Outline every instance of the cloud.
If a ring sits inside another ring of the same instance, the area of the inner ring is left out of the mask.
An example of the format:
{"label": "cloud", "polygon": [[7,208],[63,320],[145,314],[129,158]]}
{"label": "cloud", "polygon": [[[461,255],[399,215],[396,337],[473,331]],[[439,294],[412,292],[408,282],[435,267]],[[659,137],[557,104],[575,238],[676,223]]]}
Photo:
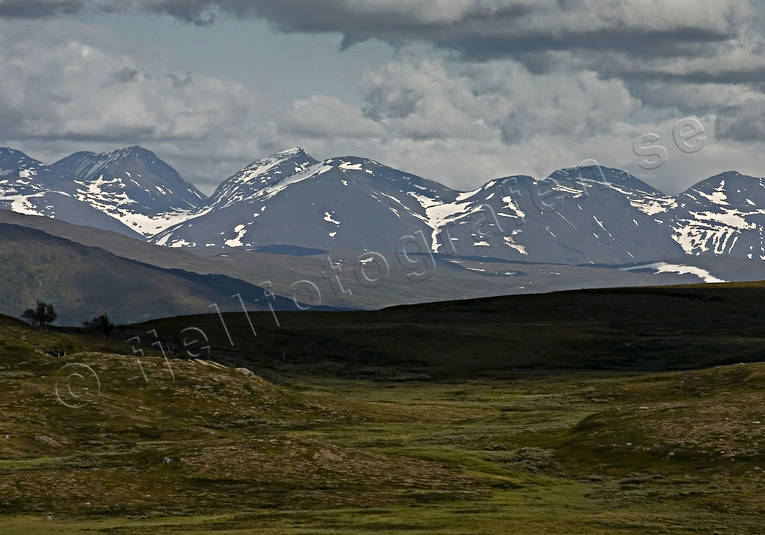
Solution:
{"label": "cloud", "polygon": [[[20,39],[18,34],[24,30],[3,23],[0,44],[5,52],[0,58],[0,69],[5,80],[0,95],[4,136],[22,138],[31,137],[55,140],[76,137],[96,140],[124,138],[132,136],[151,139],[178,139],[197,138],[209,132],[242,125],[242,110],[251,113],[258,109],[257,98],[240,84],[184,73],[145,72],[130,57],[124,56],[93,40],[64,36],[65,31],[52,24],[41,27],[34,40]],[[7,120],[14,110],[24,111],[23,120]]]}
{"label": "cloud", "polygon": [[762,142],[765,138],[765,98],[758,98],[742,102],[739,106],[729,108],[717,118],[717,130],[718,136],[732,139],[738,141],[755,141]]}
{"label": "cloud", "polygon": [[114,12],[138,11],[163,14],[197,25],[212,24],[219,16],[256,17],[269,21],[280,31],[294,33],[333,33],[342,35],[344,46],[369,40],[382,40],[397,46],[418,42],[452,53],[465,60],[515,59],[534,72],[556,70],[564,66],[631,80],[681,78],[685,81],[755,83],[765,77],[765,39],[763,29],[765,6],[761,0],[495,0],[353,0],[180,0],[0,0],[0,17],[41,17],[78,11],[86,6]]}
{"label": "cloud", "polygon": [[0,0],[0,18],[43,18],[61,14],[68,14],[75,13],[83,9],[89,0]]}
{"label": "cloud", "polygon": [[453,138],[488,140],[499,136],[506,144],[514,144],[539,135],[589,136],[593,132],[607,133],[622,121],[640,104],[619,80],[603,80],[595,72],[587,71],[534,74],[521,64],[511,60],[463,63],[453,66],[450,73],[444,60],[404,56],[399,60],[392,62],[379,71],[367,75],[364,82],[366,103],[365,111],[368,116],[385,123],[387,127],[398,135],[420,139],[437,138]]}
{"label": "cloud", "polygon": [[748,22],[758,10],[756,0],[423,0],[416,2],[404,0],[294,0],[136,0],[133,7],[170,14],[187,21],[208,20],[217,13],[229,13],[239,16],[253,15],[269,20],[283,31],[316,33],[330,32],[343,34],[347,44],[372,39],[380,39],[395,43],[406,41],[424,41],[471,56],[496,57],[533,49],[594,48],[622,49],[652,56],[657,49],[674,54],[692,52],[684,49],[685,44],[727,40],[738,33],[740,27]]}
{"label": "cloud", "polygon": [[337,32],[359,40],[374,38],[395,39],[403,37],[464,44],[471,39],[516,38],[533,39],[538,36],[593,35],[600,31],[613,36],[619,29],[626,35],[672,33],[690,38],[697,36],[724,36],[735,32],[736,25],[746,21],[754,8],[751,0],[568,0],[564,2],[557,0],[421,0],[417,2],[406,0],[326,0],[320,3],[310,0],[282,0],[278,2],[267,0],[133,0],[134,7],[163,12],[191,21],[203,14],[215,11],[240,15],[256,15],[272,21],[286,31],[311,32]]}
{"label": "cloud", "polygon": [[[171,147],[173,152],[188,162],[198,153],[219,161],[232,158],[240,162],[244,153],[260,151],[259,138],[268,135],[268,126],[258,120],[271,112],[256,90],[239,83],[172,70],[173,66],[128,55],[114,49],[108,36],[87,26],[71,23],[62,24],[52,21],[0,21],[0,68],[4,81],[0,88],[0,143],[40,150],[45,154],[85,148],[111,149],[117,146],[136,144]],[[181,164],[194,180],[218,180],[220,176],[204,177],[194,166]]]}
{"label": "cloud", "polygon": [[[684,109],[703,114],[721,103],[713,88],[728,86],[730,94],[765,91],[765,4],[760,0],[427,0],[412,2],[408,0],[279,0],[133,0],[130,8],[166,14],[197,24],[214,22],[216,16],[257,17],[270,21],[275,28],[288,33],[340,33],[345,47],[368,40],[383,40],[402,50],[417,42],[445,53],[452,64],[510,60],[523,65],[530,73],[558,76],[576,72],[589,73],[605,85],[616,79],[647,107]],[[414,101],[418,99],[417,87],[402,89],[387,87],[388,94],[367,94],[369,118],[384,110],[393,122],[395,114],[411,113]],[[512,111],[504,133],[509,142],[524,134],[513,125],[534,118],[542,125],[556,120],[547,112],[537,109]],[[407,123],[412,135],[430,136],[438,127],[423,123],[417,126],[413,118]],[[457,127],[471,118],[454,115],[437,119]],[[571,74],[572,92],[588,83]],[[689,97],[683,104],[677,96],[679,87],[688,91]],[[431,99],[431,120],[439,113],[435,101]],[[429,119],[423,108],[417,117]],[[666,88],[665,98],[656,87]]]}
{"label": "cloud", "polygon": [[168,15],[186,22],[201,26],[215,22],[217,11],[223,9],[236,15],[241,15],[249,11],[246,7],[246,2],[234,2],[223,0],[219,2],[214,0],[111,0],[111,2],[102,6],[105,10],[116,12],[143,11]]}
{"label": "cloud", "polygon": [[765,95],[757,88],[746,84],[728,83],[695,83],[675,81],[651,81],[631,84],[632,93],[639,98],[646,104],[652,107],[673,108],[685,113],[701,112],[717,110],[723,112],[737,106],[741,106],[751,102],[765,99]]}
{"label": "cloud", "polygon": [[[624,168],[663,190],[675,193],[714,173],[730,169],[761,175],[765,165],[763,150],[752,150],[762,124],[762,108],[753,104],[765,98],[756,88],[732,84],[680,84],[651,82],[638,97],[623,80],[603,77],[595,71],[561,69],[551,72],[533,72],[522,63],[511,60],[451,62],[448,56],[439,56],[417,47],[403,49],[396,59],[364,76],[362,82],[364,115],[386,128],[384,137],[350,139],[305,138],[300,143],[322,154],[346,154],[352,151],[446,183],[457,188],[470,189],[491,178],[520,173],[543,178],[556,169],[592,159],[609,166]],[[709,141],[704,150],[686,155],[674,146],[673,131],[683,118],[693,115],[699,118]],[[668,152],[668,161],[661,167],[648,173],[639,167],[640,158],[632,151],[635,140],[645,133],[656,133]],[[643,97],[655,101],[650,107],[645,104]],[[748,118],[750,125],[738,123]]]}
{"label": "cloud", "polygon": [[[638,173],[632,142],[643,133],[657,132],[670,152],[668,164],[643,178],[663,189],[675,191],[715,172],[733,168],[763,174],[765,128],[765,51],[762,34],[753,24],[758,12],[750,1],[580,0],[352,0],[302,1],[169,0],[101,1],[87,4],[116,12],[141,10],[164,14],[195,24],[211,24],[224,15],[263,17],[285,32],[332,32],[342,34],[346,44],[378,38],[397,45],[395,60],[360,75],[360,105],[350,104],[331,94],[311,95],[280,107],[260,96],[259,88],[178,69],[168,57],[135,46],[129,55],[107,35],[71,20],[18,20],[75,12],[86,2],[24,2],[30,11],[2,10],[21,3],[0,0],[0,73],[0,144],[16,146],[48,162],[74,150],[110,150],[118,146],[141,144],[153,149],[206,191],[249,162],[288,146],[301,145],[318,157],[352,154],[366,156],[467,190],[493,177],[519,173],[541,176],[589,158]],[[672,129],[678,119],[697,115],[708,130],[710,145],[690,156],[672,149]]]}
{"label": "cloud", "polygon": [[415,2],[404,0],[282,0],[276,2],[270,0],[0,0],[0,14],[6,5],[9,13],[26,11],[29,16],[44,16],[62,11],[74,11],[86,5],[114,11],[144,11],[166,14],[191,23],[202,24],[214,22],[217,15],[254,16],[270,21],[284,32],[343,34],[346,44],[379,38],[396,44],[406,41],[422,41],[456,51],[468,57],[489,57],[506,56],[533,50],[555,50],[579,48],[625,50],[636,55],[654,56],[658,50],[667,55],[681,56],[695,53],[688,46],[714,41],[724,42],[735,36],[763,11],[759,0],[422,0]]}
{"label": "cloud", "polygon": [[360,136],[373,137],[383,136],[385,131],[382,125],[364,116],[359,108],[345,104],[337,97],[318,95],[305,99],[300,99],[293,102],[290,109],[281,114],[279,120],[280,130],[289,135],[296,135],[306,137],[339,137],[343,138]]}

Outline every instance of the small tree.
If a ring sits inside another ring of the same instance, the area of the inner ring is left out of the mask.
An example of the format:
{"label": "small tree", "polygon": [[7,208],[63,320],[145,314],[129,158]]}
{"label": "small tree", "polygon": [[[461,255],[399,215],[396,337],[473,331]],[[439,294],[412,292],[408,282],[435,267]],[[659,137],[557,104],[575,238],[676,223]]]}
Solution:
{"label": "small tree", "polygon": [[33,326],[38,327],[44,330],[57,319],[57,315],[52,304],[45,303],[41,301],[37,301],[36,309],[28,309],[23,313],[22,317],[31,323]]}
{"label": "small tree", "polygon": [[105,338],[108,338],[110,334],[113,330],[115,326],[109,319],[107,314],[104,314],[89,321],[83,322],[83,325],[88,328],[95,330],[103,334]]}

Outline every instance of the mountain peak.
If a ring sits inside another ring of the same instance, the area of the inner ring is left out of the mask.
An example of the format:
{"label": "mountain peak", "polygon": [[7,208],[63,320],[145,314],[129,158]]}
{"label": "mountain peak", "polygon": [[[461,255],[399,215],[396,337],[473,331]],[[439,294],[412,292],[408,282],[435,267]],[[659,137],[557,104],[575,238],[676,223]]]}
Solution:
{"label": "mountain peak", "polygon": [[625,187],[631,190],[642,193],[647,193],[653,195],[663,195],[662,192],[631,174],[625,170],[596,164],[596,165],[575,166],[563,168],[556,171],[549,175],[548,179],[579,182],[583,180],[592,182],[605,183],[618,187]]}
{"label": "mountain peak", "polygon": [[296,146],[289,148],[285,149],[274,154],[272,157],[292,157],[297,156],[303,154],[307,154],[303,148],[298,146]]}
{"label": "mountain peak", "polygon": [[104,159],[113,161],[118,159],[134,157],[144,160],[155,161],[159,161],[159,158],[150,150],[138,145],[134,145],[122,148],[106,153],[99,155]]}
{"label": "mountain peak", "polygon": [[20,155],[27,156],[22,151],[9,147],[0,147],[0,155]]}
{"label": "mountain peak", "polygon": [[729,170],[717,174],[706,180],[712,180],[735,179],[759,179],[759,177],[752,176],[743,174],[736,170]]}
{"label": "mountain peak", "polygon": [[253,162],[221,183],[208,201],[208,206],[227,206],[251,198],[262,189],[275,184],[291,176],[304,171],[319,162],[299,147],[292,147]]}
{"label": "mountain peak", "polygon": [[684,191],[681,195],[691,195],[692,197],[701,192],[702,196],[716,192],[719,194],[723,192],[728,195],[738,196],[751,193],[752,195],[759,196],[752,191],[759,192],[763,187],[762,183],[763,178],[743,174],[738,171],[724,171],[694,184]]}
{"label": "mountain peak", "polygon": [[188,212],[202,204],[206,198],[193,185],[183,180],[177,171],[151,151],[136,145],[102,153],[77,152],[53,164],[50,168],[59,179],[57,186],[71,197],[87,204],[120,221],[136,232],[145,236],[152,235],[186,216]]}
{"label": "mountain peak", "polygon": [[88,151],[82,151],[74,153],[64,158],[53,164],[53,167],[60,169],[62,172],[71,174],[79,179],[83,179],[90,175],[99,172],[104,168],[128,158],[134,157],[148,163],[162,162],[153,152],[137,145],[127,147],[120,148],[109,152],[103,152],[99,153]]}
{"label": "mountain peak", "polygon": [[0,148],[0,177],[17,176],[22,179],[28,179],[32,176],[36,176],[39,171],[46,167],[43,163],[30,157],[24,153],[18,150],[6,147]]}
{"label": "mountain peak", "polygon": [[[267,157],[255,161],[244,168],[243,170],[229,178],[227,181],[235,178],[240,182],[249,182],[266,174],[271,175],[287,175],[293,172],[298,172],[311,164],[318,163],[315,159],[308,154],[300,147],[293,147],[275,153]],[[287,169],[291,167],[293,162],[296,168],[291,172]],[[283,165],[287,167],[282,169]]]}
{"label": "mountain peak", "polygon": [[15,159],[14,158],[20,162],[30,162],[41,163],[19,150],[13,148],[7,147],[0,147],[0,159],[5,160]]}

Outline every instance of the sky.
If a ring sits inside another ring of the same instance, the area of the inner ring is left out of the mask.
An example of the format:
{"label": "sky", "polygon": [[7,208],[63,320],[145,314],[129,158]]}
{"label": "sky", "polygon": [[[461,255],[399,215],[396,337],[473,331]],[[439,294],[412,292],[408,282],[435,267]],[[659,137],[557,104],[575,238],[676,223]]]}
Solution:
{"label": "sky", "polygon": [[149,148],[206,193],[248,163],[290,146],[301,146],[317,158],[351,155],[365,156],[459,189],[470,190],[493,178],[522,173],[542,178],[559,168],[594,162],[627,170],[663,191],[674,193],[718,172],[729,170],[765,177],[765,0],[265,0],[0,0],[0,145],[13,147],[47,163],[79,150],[105,151],[136,144]]}

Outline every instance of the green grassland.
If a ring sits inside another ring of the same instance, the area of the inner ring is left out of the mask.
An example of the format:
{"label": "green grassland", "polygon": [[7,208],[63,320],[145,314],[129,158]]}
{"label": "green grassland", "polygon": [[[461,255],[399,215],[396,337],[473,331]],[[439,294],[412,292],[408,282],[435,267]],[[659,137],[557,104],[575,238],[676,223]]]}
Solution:
{"label": "green grassland", "polygon": [[[488,300],[473,303],[397,309],[375,313],[334,314],[322,324],[318,315],[283,315],[278,329],[268,314],[251,316],[259,334],[254,338],[242,316],[226,316],[234,346],[221,339],[216,317],[178,318],[126,329],[128,335],[155,328],[169,336],[185,326],[202,326],[211,337],[212,358],[233,366],[176,355],[167,362],[152,348],[139,360],[123,341],[62,332],[41,332],[0,317],[0,534],[245,534],[506,534],[761,533],[765,518],[765,373],[754,303],[736,296],[739,316],[736,329],[725,300],[687,298],[709,289],[682,289],[683,297],[630,293],[635,302],[653,299],[694,303],[680,323],[666,306],[652,315],[629,311],[629,298],[592,301],[591,293],[557,295],[558,303]],[[721,311],[719,332],[704,315],[713,304]],[[85,368],[61,368],[70,363],[86,364],[98,375],[98,384]],[[396,355],[408,343],[415,356]]]}

